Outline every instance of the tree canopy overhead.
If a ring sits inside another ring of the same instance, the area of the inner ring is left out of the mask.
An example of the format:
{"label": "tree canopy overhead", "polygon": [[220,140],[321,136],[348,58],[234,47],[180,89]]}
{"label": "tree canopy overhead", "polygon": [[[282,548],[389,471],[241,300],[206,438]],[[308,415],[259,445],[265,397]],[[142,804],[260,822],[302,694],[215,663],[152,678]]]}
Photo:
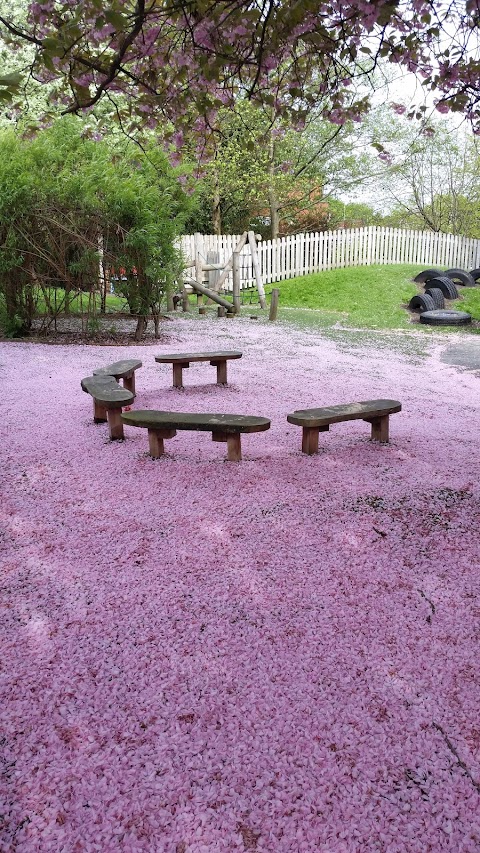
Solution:
{"label": "tree canopy overhead", "polygon": [[[299,127],[313,105],[323,101],[330,120],[340,123],[365,111],[369,99],[351,96],[354,80],[372,74],[380,61],[389,61],[415,73],[432,92],[437,109],[462,111],[480,132],[479,103],[480,56],[479,46],[480,0],[355,0],[327,0],[136,0],[81,0],[42,0],[22,9],[17,2],[8,15],[0,15],[1,35],[14,46],[30,44],[32,61],[24,71],[40,81],[52,83],[52,103],[66,113],[90,110],[103,101],[108,101],[119,119],[127,118],[145,127],[171,122],[180,145],[184,129],[206,134],[218,107],[230,104],[239,93],[264,105],[272,117],[282,115]],[[0,78],[0,93],[11,99],[20,80],[14,74]]]}

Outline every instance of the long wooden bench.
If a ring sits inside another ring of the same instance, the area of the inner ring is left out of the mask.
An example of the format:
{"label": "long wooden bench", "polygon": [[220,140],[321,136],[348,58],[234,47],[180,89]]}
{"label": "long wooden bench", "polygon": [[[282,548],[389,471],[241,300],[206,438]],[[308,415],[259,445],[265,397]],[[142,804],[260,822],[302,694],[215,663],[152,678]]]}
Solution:
{"label": "long wooden bench", "polygon": [[137,359],[125,359],[113,363],[105,367],[97,369],[93,371],[93,376],[100,376],[107,375],[112,377],[118,382],[121,378],[123,381],[123,387],[135,394],[135,371],[142,366],[142,362]]}
{"label": "long wooden bench", "polygon": [[161,363],[172,364],[173,368],[173,387],[179,388],[183,388],[183,370],[190,367],[190,363],[197,362],[208,362],[217,368],[216,384],[227,384],[227,360],[238,359],[242,357],[242,352],[236,351],[219,351],[217,352],[189,353],[175,353],[158,355],[154,358],[156,362]]}
{"label": "long wooden bench", "polygon": [[357,419],[363,420],[371,424],[371,439],[385,443],[389,441],[389,415],[401,411],[401,402],[394,400],[377,399],[373,400],[356,402],[349,404],[313,409],[298,410],[286,416],[288,422],[302,427],[302,452],[309,455],[318,453],[319,432],[328,431],[331,424]]}
{"label": "long wooden bench", "polygon": [[93,414],[95,423],[108,422],[110,439],[115,440],[124,438],[123,423],[121,419],[122,407],[131,404],[135,397],[135,393],[120,385],[111,375],[92,375],[81,380],[81,388],[93,397]]}
{"label": "long wooden bench", "polygon": [[205,414],[172,412],[149,410],[138,410],[122,414],[121,418],[124,424],[148,429],[149,449],[151,458],[158,458],[164,454],[164,441],[175,436],[177,430],[208,431],[212,433],[212,441],[227,442],[227,460],[232,461],[241,461],[241,434],[268,430],[270,426],[270,420],[264,417],[248,416],[233,414]]}

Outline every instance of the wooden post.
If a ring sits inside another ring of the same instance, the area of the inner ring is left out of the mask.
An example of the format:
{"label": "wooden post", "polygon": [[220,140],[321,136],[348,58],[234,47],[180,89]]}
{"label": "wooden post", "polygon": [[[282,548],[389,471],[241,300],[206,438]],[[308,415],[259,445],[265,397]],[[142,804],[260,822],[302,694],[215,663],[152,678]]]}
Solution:
{"label": "wooden post", "polygon": [[175,307],[173,299],[173,292],[169,289],[167,292],[167,311],[172,313],[175,309]]}
{"label": "wooden post", "polygon": [[302,427],[302,452],[308,455],[316,454],[318,451],[319,433],[319,429],[311,427]]}
{"label": "wooden post", "polygon": [[133,370],[128,376],[123,377],[123,387],[131,392],[135,395],[135,372]]}
{"label": "wooden post", "polygon": [[182,388],[183,386],[183,377],[182,373],[184,365],[180,363],[173,363],[173,387]]}
{"label": "wooden post", "polygon": [[[195,257],[195,278],[197,282],[201,285],[203,284],[203,266],[201,254],[197,250]],[[203,295],[197,292],[197,307],[203,303]]]}
{"label": "wooden post", "polygon": [[111,440],[120,440],[124,439],[123,423],[121,417],[122,409],[121,408],[111,408],[107,409],[107,415],[109,430],[109,435]]}
{"label": "wooden post", "polygon": [[216,380],[217,384],[227,384],[227,360],[222,360],[220,361],[211,361],[210,363],[212,366],[216,366],[217,370],[217,378]]}
{"label": "wooden post", "polygon": [[164,449],[163,432],[158,430],[152,429],[148,429],[149,455],[153,458],[160,458],[164,453]]}
{"label": "wooden post", "polygon": [[176,434],[176,429],[148,429],[149,453],[152,458],[160,458],[164,453],[164,440],[174,437]]}
{"label": "wooden post", "polygon": [[248,231],[248,237],[252,258],[252,262],[255,274],[260,304],[264,310],[266,307],[266,299],[263,281],[262,281],[258,256],[254,231]]}
{"label": "wooden post", "polygon": [[235,434],[227,434],[227,460],[232,461],[241,461],[242,457],[241,452],[241,436],[239,432]]}
{"label": "wooden post", "polygon": [[217,314],[219,318],[221,318],[225,317],[226,310],[223,306],[219,306],[217,309]]}
{"label": "wooden post", "polygon": [[233,305],[235,314],[240,314],[240,256],[238,251],[234,251],[232,258],[233,284]]}
{"label": "wooden post", "polygon": [[320,432],[329,432],[329,425],[320,427],[302,427],[302,452],[308,455],[312,455],[318,453],[319,437]]}
{"label": "wooden post", "polygon": [[183,312],[187,312],[189,311],[189,307],[188,294],[185,288],[185,286],[182,290],[182,310]]}
{"label": "wooden post", "polygon": [[371,439],[374,440],[385,443],[389,443],[389,415],[381,416],[370,419],[371,427]]}
{"label": "wooden post", "polygon": [[275,287],[272,291],[271,296],[269,319],[271,321],[275,321],[277,316],[279,296],[279,289]]}
{"label": "wooden post", "polygon": [[103,423],[107,421],[107,412],[105,406],[94,398],[93,403],[94,423]]}
{"label": "wooden post", "polygon": [[[208,289],[215,291],[217,290],[216,284],[220,276],[220,269],[208,269]],[[219,263],[220,256],[218,251],[208,250],[206,258],[207,266],[220,264]],[[212,304],[212,300],[207,298],[206,304]]]}

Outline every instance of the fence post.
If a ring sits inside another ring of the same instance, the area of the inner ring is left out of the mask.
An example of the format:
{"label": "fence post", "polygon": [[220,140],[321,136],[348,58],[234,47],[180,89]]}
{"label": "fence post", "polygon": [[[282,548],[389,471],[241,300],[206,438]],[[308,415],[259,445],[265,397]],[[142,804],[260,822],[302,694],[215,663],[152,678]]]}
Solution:
{"label": "fence post", "polygon": [[270,309],[269,316],[269,321],[275,321],[277,316],[278,309],[279,293],[279,288],[273,288],[271,295]]}

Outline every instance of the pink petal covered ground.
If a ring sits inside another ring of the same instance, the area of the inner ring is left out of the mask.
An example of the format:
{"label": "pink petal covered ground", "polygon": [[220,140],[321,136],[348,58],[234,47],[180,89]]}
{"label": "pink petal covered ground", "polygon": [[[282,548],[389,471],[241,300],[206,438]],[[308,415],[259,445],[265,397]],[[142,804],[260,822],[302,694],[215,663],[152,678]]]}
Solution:
{"label": "pink petal covered ground", "polygon": [[[0,850],[27,853],[81,852],[208,853],[253,850],[266,853],[479,851],[480,845],[480,712],[478,671],[479,563],[479,376],[442,364],[439,352],[456,336],[403,336],[394,352],[382,334],[349,348],[317,334],[249,320],[170,323],[157,347],[68,347],[6,342],[0,346],[2,402],[0,693]],[[146,431],[127,427],[125,443],[109,443],[106,426],[93,424],[91,399],[80,390],[80,379],[96,368],[123,357],[141,357],[145,366],[137,372],[137,408],[248,413],[272,418],[271,431],[243,437],[243,463],[224,462],[225,445],[212,442],[209,434],[179,432],[160,461],[148,458]],[[321,452],[312,458],[300,454],[300,429],[286,423],[286,414],[296,408],[333,404],[376,397],[399,398],[404,411],[391,417],[391,445],[369,443],[369,426],[360,422],[338,425],[320,437]],[[154,363],[156,352],[242,348],[244,358],[229,365],[230,387],[215,386],[215,369],[202,363],[185,372],[186,391],[171,388],[171,368]],[[424,355],[409,356],[408,348],[425,347]]]}

